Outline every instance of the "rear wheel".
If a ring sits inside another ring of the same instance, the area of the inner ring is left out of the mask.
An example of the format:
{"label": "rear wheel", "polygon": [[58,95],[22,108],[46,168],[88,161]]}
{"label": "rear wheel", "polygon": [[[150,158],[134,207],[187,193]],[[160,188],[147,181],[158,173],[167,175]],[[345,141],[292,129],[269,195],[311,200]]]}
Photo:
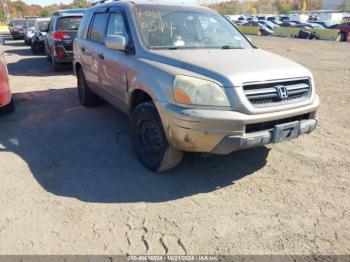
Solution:
{"label": "rear wheel", "polygon": [[168,143],[158,112],[155,106],[152,102],[147,102],[139,105],[133,110],[130,125],[130,137],[133,148],[138,158],[143,165],[150,170],[160,172],[169,170],[177,166],[181,161],[184,153],[176,149]]}
{"label": "rear wheel", "polygon": [[343,32],[342,31],[339,35],[339,41],[343,42],[347,41],[347,35]]}
{"label": "rear wheel", "polygon": [[0,107],[0,112],[5,113],[11,113],[15,111],[15,106],[13,98],[12,98],[10,103],[7,105],[1,108]]}
{"label": "rear wheel", "polygon": [[38,53],[37,46],[35,42],[31,44],[31,50],[33,54],[37,55]]}
{"label": "rear wheel", "polygon": [[92,107],[98,105],[99,101],[99,97],[91,91],[91,90],[88,86],[82,69],[80,68],[77,73],[77,78],[78,94],[80,102],[83,106],[88,107]]}
{"label": "rear wheel", "polygon": [[54,57],[51,57],[51,61],[52,67],[55,72],[59,72],[62,71],[63,67],[63,65],[56,62],[55,63]]}

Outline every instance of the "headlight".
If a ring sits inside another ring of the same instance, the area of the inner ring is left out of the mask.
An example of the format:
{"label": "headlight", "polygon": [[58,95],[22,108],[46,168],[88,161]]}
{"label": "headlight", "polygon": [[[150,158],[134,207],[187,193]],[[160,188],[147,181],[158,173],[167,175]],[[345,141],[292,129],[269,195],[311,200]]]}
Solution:
{"label": "headlight", "polygon": [[173,87],[175,98],[178,103],[190,105],[195,105],[218,106],[223,106],[227,107],[231,105],[230,104],[226,95],[223,89],[218,85],[213,82],[192,77],[184,76],[176,76]]}

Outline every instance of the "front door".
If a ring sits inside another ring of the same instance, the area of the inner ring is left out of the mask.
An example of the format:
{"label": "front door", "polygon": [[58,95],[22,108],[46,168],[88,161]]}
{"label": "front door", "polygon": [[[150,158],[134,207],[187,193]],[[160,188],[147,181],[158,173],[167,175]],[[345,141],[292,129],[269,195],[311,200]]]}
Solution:
{"label": "front door", "polygon": [[[101,65],[102,67],[100,72],[101,76],[101,80],[105,89],[116,99],[117,106],[122,110],[126,109],[127,101],[127,63],[131,56],[125,52],[113,50],[106,47],[104,47],[103,55],[104,59]],[[119,35],[124,36],[128,44],[131,39],[127,29],[125,17],[122,12],[117,9],[111,9],[106,34],[109,35]]]}

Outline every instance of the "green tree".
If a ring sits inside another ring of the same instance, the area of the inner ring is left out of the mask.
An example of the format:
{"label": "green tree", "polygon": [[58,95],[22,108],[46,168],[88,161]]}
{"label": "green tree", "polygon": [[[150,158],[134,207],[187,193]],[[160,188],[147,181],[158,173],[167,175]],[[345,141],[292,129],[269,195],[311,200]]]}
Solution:
{"label": "green tree", "polygon": [[86,8],[90,5],[89,4],[87,0],[73,0],[73,2],[71,6],[73,8]]}
{"label": "green tree", "polygon": [[278,12],[281,14],[287,14],[291,13],[292,9],[290,5],[286,4],[284,4],[278,7]]}

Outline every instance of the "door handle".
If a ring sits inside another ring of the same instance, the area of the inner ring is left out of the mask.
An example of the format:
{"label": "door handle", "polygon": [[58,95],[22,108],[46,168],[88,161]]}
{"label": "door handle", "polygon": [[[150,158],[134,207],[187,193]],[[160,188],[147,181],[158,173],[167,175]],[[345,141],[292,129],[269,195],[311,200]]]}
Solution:
{"label": "door handle", "polygon": [[98,54],[98,57],[103,60],[104,60],[104,56],[101,52],[101,54]]}

